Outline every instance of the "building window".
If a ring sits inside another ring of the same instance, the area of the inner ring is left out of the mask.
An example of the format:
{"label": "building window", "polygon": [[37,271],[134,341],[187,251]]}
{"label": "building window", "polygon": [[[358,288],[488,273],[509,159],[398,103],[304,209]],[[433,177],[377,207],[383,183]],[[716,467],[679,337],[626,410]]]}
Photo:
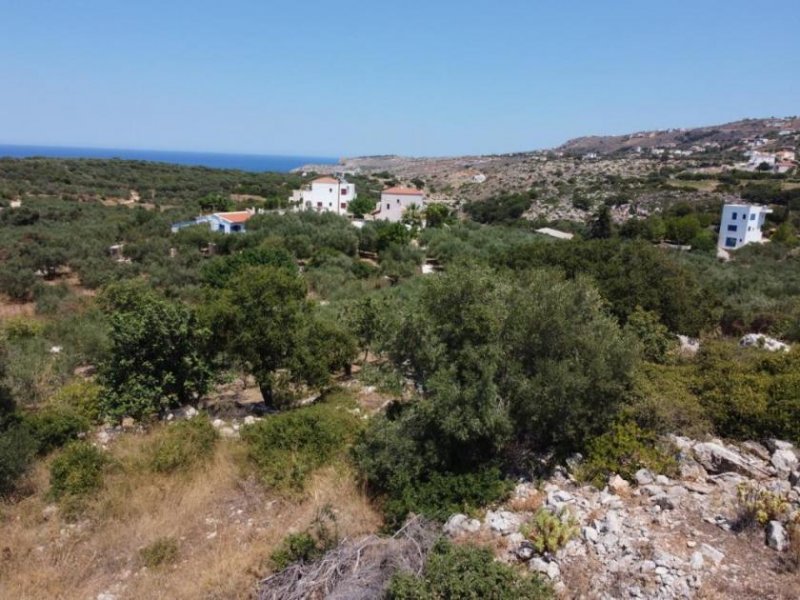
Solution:
{"label": "building window", "polygon": [[735,247],[736,245],[736,240],[735,238],[727,237],[725,241],[725,245],[728,247]]}
{"label": "building window", "polygon": [[347,195],[348,191],[348,189],[346,188],[342,188],[341,191],[341,195]]}
{"label": "building window", "polygon": [[750,220],[755,220],[756,216],[755,213],[750,215]]}
{"label": "building window", "polygon": [[738,213],[737,212],[733,212],[732,215],[732,219],[735,220],[737,219],[738,215]]}
{"label": "building window", "polygon": [[329,193],[332,193],[333,189],[331,188],[329,188]]}
{"label": "building window", "polygon": [[348,208],[347,207],[347,202],[342,202],[341,204],[341,208],[344,209]]}
{"label": "building window", "polygon": [[392,209],[391,208],[391,204],[387,203],[386,208],[388,210]]}
{"label": "building window", "polygon": [[726,229],[730,232],[736,232],[737,230],[737,225],[728,225]]}
{"label": "building window", "polygon": [[321,202],[317,202],[317,206],[318,208],[322,208],[323,207],[323,203]]}

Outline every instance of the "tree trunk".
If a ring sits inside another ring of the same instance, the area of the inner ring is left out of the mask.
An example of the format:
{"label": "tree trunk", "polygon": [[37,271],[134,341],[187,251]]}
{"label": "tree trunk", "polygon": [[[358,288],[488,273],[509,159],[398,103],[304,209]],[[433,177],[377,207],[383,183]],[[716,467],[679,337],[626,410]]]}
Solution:
{"label": "tree trunk", "polygon": [[267,407],[274,408],[273,395],[273,391],[271,383],[267,382],[259,382],[259,388],[264,402]]}

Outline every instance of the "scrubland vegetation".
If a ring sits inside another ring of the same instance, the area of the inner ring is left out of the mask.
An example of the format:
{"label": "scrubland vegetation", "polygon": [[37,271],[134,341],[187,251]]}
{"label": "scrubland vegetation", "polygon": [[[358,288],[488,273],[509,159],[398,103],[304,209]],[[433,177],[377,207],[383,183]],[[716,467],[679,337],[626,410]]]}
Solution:
{"label": "scrubland vegetation", "polygon": [[[583,231],[573,242],[549,240],[512,221],[526,197],[502,197],[497,203],[468,209],[480,223],[458,220],[445,207],[433,210],[428,229],[372,222],[357,230],[343,217],[316,214],[262,214],[248,221],[248,234],[226,236],[195,227],[170,235],[169,223],[199,211],[199,200],[218,193],[287,197],[296,176],[246,174],[102,161],[0,161],[0,188],[7,199],[22,194],[23,207],[2,209],[0,288],[5,296],[0,324],[0,597],[88,597],[117,585],[125,597],[248,597],[259,578],[296,560],[314,560],[341,537],[379,530],[393,532],[411,512],[441,521],[454,512],[474,513],[507,496],[515,477],[537,477],[581,452],[581,475],[587,481],[602,484],[611,472],[630,477],[639,467],[671,474],[675,452],[661,436],[671,433],[800,442],[800,352],[776,353],[738,346],[738,335],[761,332],[800,343],[800,259],[795,238],[779,236],[768,245],[738,251],[731,262],[720,263],[704,246],[714,235],[710,209],[680,207],[618,228],[605,222]],[[548,598],[552,592],[537,578],[488,560],[488,550],[439,542],[421,575],[400,574],[390,583],[389,598]],[[264,399],[265,416],[241,427],[239,439],[220,439],[212,407],[204,402],[232,379],[253,377]],[[530,537],[545,548],[573,533],[559,530],[543,514],[529,524]],[[360,406],[352,378],[376,387],[387,401],[385,411]],[[100,200],[137,188],[154,206],[106,206]],[[703,346],[696,357],[680,355],[675,335],[699,336]],[[653,239],[691,241],[699,250],[681,254],[652,245]],[[188,404],[213,412],[183,422],[164,418]],[[126,421],[125,431],[102,443],[97,432]],[[432,258],[443,272],[422,276],[419,266]],[[108,255],[108,245],[123,243],[123,263]]]}

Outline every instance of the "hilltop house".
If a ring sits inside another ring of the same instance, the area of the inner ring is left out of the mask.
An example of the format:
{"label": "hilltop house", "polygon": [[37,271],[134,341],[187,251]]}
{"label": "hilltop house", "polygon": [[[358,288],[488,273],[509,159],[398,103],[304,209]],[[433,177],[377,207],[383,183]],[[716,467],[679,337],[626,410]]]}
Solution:
{"label": "hilltop house", "polygon": [[246,232],[245,223],[256,213],[252,208],[244,211],[226,212],[222,212],[196,217],[194,220],[175,223],[170,227],[173,234],[181,229],[195,225],[207,223],[211,231],[218,231],[226,234]]}
{"label": "hilltop house", "polygon": [[380,202],[376,208],[376,210],[371,213],[375,220],[386,220],[392,222],[400,222],[404,213],[409,207],[414,206],[421,210],[425,208],[425,200],[423,192],[417,189],[400,187],[392,187],[382,191]]}
{"label": "hilltop house", "polygon": [[316,178],[304,189],[294,191],[290,201],[296,205],[296,210],[312,210],[318,212],[332,212],[343,215],[347,215],[349,203],[357,198],[355,185],[329,176]]}
{"label": "hilltop house", "polygon": [[767,207],[742,204],[725,204],[723,208],[718,241],[718,246],[727,250],[735,250],[749,243],[763,241],[761,229],[764,223],[766,214],[773,212]]}

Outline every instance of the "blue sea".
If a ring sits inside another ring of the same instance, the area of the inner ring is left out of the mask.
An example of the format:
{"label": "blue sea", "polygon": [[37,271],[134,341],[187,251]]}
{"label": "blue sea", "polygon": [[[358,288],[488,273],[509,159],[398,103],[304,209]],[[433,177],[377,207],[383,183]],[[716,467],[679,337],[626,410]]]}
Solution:
{"label": "blue sea", "polygon": [[195,152],[90,148],[9,145],[0,144],[0,158],[21,158],[34,157],[116,159],[137,160],[214,168],[235,169],[253,172],[286,172],[307,164],[336,164],[339,159],[328,157],[264,155],[213,153]]}

